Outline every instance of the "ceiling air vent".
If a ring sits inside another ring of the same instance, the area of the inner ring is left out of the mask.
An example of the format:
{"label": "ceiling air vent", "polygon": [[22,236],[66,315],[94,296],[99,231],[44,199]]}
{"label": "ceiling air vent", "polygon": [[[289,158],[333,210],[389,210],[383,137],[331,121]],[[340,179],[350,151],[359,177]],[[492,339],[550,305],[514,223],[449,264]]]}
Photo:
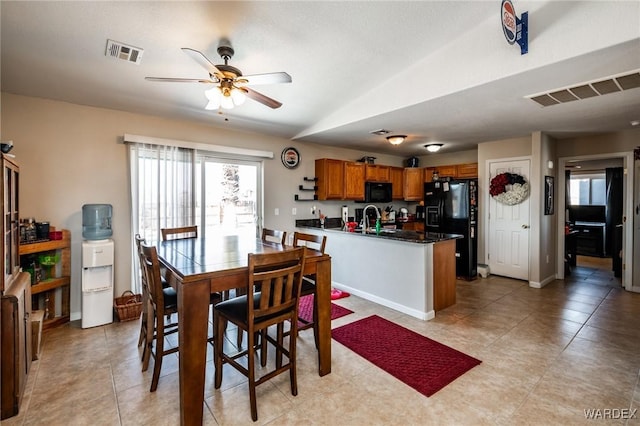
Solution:
{"label": "ceiling air vent", "polygon": [[143,53],[143,49],[128,45],[115,41],[111,40],[107,40],[107,43],[105,55],[115,59],[119,59],[137,64],[139,64]]}
{"label": "ceiling air vent", "polygon": [[526,97],[544,107],[573,101],[586,99],[592,97],[599,96],[640,87],[640,70],[636,70],[629,73],[608,77],[593,81],[580,83],[574,86],[556,89],[543,93],[527,96]]}
{"label": "ceiling air vent", "polygon": [[386,135],[390,133],[391,133],[391,131],[386,129],[378,129],[380,130],[376,130],[370,131],[370,134],[381,135]]}

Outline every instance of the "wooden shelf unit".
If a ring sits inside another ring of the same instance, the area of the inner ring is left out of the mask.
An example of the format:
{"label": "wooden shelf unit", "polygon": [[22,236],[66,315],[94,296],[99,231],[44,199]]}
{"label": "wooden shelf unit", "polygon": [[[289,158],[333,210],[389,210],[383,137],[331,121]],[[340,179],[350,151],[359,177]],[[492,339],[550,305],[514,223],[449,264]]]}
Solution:
{"label": "wooden shelf unit", "polygon": [[[45,279],[36,283],[31,286],[32,302],[33,309],[41,309],[45,311],[43,329],[53,328],[70,321],[70,316],[71,252],[70,250],[71,240],[70,230],[62,230],[62,239],[20,245],[19,250],[20,256],[32,255],[54,251],[59,252],[60,257],[58,261],[59,265],[59,276]],[[60,315],[56,316],[56,300],[58,289],[60,287],[61,297],[61,310]],[[58,269],[58,265],[51,267]]]}

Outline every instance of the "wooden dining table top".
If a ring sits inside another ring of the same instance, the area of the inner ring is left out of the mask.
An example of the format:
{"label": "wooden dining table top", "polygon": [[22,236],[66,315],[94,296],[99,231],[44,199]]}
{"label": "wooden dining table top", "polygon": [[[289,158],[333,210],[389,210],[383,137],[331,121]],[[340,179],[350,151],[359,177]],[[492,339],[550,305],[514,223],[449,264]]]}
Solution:
{"label": "wooden dining table top", "polygon": [[[167,241],[162,241],[157,244],[158,256],[185,282],[202,279],[204,276],[213,277],[219,274],[227,274],[248,268],[248,254],[272,253],[295,248],[292,246],[264,241],[258,238],[249,238],[237,235],[229,235],[227,236],[202,237]],[[306,261],[312,263],[320,258],[329,256],[315,250],[307,249]]]}

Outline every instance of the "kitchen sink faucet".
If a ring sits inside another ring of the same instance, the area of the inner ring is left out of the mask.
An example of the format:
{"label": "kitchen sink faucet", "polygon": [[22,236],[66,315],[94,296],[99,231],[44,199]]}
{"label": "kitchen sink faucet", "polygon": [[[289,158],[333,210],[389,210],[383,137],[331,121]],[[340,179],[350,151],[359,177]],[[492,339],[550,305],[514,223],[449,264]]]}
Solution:
{"label": "kitchen sink faucet", "polygon": [[367,215],[367,211],[370,207],[374,208],[375,211],[377,216],[377,220],[381,218],[380,213],[378,209],[375,205],[367,205],[363,210],[362,224],[361,225],[362,229],[362,233],[366,233],[367,232],[369,227],[368,225],[369,223]]}

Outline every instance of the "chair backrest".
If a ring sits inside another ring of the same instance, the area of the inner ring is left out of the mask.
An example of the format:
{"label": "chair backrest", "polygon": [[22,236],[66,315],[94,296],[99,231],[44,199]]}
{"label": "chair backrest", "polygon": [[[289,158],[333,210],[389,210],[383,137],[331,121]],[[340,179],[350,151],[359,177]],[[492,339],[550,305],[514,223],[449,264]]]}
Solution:
{"label": "chair backrest", "polygon": [[263,228],[262,233],[262,239],[263,241],[279,243],[280,244],[285,244],[286,236],[286,231],[275,230]]}
{"label": "chair backrest", "polygon": [[197,238],[198,235],[197,226],[183,226],[185,227],[165,228],[161,228],[162,240],[164,241],[176,239]]}
{"label": "chair backrest", "polygon": [[[268,315],[276,322],[281,315],[296,313],[301,289],[302,275],[304,267],[306,248],[302,247],[291,250],[272,253],[248,254],[249,280],[247,290],[248,320],[252,321],[257,318],[263,318]],[[254,299],[254,291],[259,291],[261,295],[259,304],[252,303]]]}
{"label": "chair backrest", "polygon": [[293,243],[293,247],[301,247],[303,246],[319,251],[324,254],[325,250],[326,242],[326,235],[321,236],[319,235],[310,234],[298,232],[294,232]]}
{"label": "chair backrest", "polygon": [[163,288],[161,280],[160,266],[157,254],[156,247],[148,245],[143,242],[141,243],[140,258],[141,268],[143,272],[143,276],[147,283],[149,294],[149,299],[153,306],[155,311],[161,313],[164,309],[164,297]]}
{"label": "chair backrest", "polygon": [[142,251],[141,253],[142,244],[146,241],[140,234],[136,234],[134,238],[136,243],[136,248],[139,261],[140,265],[142,290],[144,292],[148,292],[148,288],[145,273],[143,269],[142,256]]}

